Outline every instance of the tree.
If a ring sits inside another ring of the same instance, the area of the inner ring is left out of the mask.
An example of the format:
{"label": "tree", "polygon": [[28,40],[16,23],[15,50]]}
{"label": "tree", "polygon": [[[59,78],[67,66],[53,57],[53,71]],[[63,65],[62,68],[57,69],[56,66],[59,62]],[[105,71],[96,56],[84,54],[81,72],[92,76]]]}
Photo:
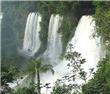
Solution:
{"label": "tree", "polygon": [[109,33],[110,29],[110,25],[109,27],[110,23],[109,20],[110,22],[110,2],[98,2],[94,1],[94,3],[96,7],[95,16],[94,14],[95,18],[97,28],[96,26],[96,32],[97,32],[100,37],[101,35],[101,39],[102,38],[104,43],[108,40],[110,43],[110,31]]}
{"label": "tree", "polygon": [[[52,94],[81,94],[81,90],[83,85],[87,83],[88,78],[92,76],[90,75],[92,75],[94,70],[95,69],[91,68],[89,73],[86,72],[82,67],[82,66],[86,61],[81,55],[81,54],[77,52],[73,52],[72,50],[73,46],[72,44],[69,44],[68,52],[66,52],[65,57],[67,61],[68,59],[69,63],[67,64],[68,68],[69,70],[70,68],[70,72],[63,77],[61,78],[63,79],[58,79],[54,88],[53,87],[53,91]],[[79,80],[81,83],[78,83]]]}
{"label": "tree", "polygon": [[11,89],[8,85],[7,83],[11,83],[15,80],[17,79],[19,71],[16,66],[12,65],[9,66],[5,65],[2,64],[1,69],[2,70],[1,73],[1,86],[2,90],[0,91],[4,94],[7,93],[11,91]]}
{"label": "tree", "polygon": [[71,94],[71,87],[68,87],[70,86],[63,84],[62,86],[61,80],[57,80],[54,87],[53,86],[53,90],[51,94]]}
{"label": "tree", "polygon": [[91,79],[87,84],[83,86],[83,90],[82,88],[84,94],[110,94],[110,57],[106,56],[106,58],[105,58],[99,62],[98,66],[98,70],[96,72],[94,76],[95,77]]}
{"label": "tree", "polygon": [[40,73],[42,72],[46,72],[50,70],[52,73],[53,75],[54,73],[53,66],[49,64],[45,64],[47,65],[41,63],[41,61],[40,60],[32,59],[31,60],[28,65],[27,64],[26,70],[25,70],[28,75],[29,76],[33,79],[31,79],[31,84],[34,85],[35,76],[37,75],[37,94],[41,94],[40,80]]}
{"label": "tree", "polygon": [[105,49],[104,50],[106,51],[106,55],[104,59],[103,57],[103,60],[99,61],[99,62],[96,73],[95,73],[94,77],[90,80],[89,81],[86,85],[84,85],[82,89],[83,93],[84,94],[110,94],[110,31],[109,33],[110,29],[110,25],[109,27],[110,23],[110,2],[98,2],[94,1],[94,3],[96,7],[95,15],[93,16],[95,16],[96,26],[96,33],[99,37],[100,35],[103,43],[102,44]]}

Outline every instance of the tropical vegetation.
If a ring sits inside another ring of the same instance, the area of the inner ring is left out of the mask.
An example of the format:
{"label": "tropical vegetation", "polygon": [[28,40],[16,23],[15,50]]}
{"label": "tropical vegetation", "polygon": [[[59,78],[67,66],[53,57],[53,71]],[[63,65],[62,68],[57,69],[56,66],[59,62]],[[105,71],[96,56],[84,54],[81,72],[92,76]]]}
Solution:
{"label": "tropical vegetation", "polygon": [[[19,44],[20,48],[22,46],[21,44],[23,40],[23,32],[25,27],[26,19],[28,13],[33,12],[39,12],[41,13],[43,17],[43,21],[41,24],[42,29],[40,33],[40,38],[42,42],[42,44],[36,56],[36,58],[38,54],[42,54],[45,50],[47,46],[48,27],[47,26],[51,14],[53,13],[57,14],[64,15],[64,19],[61,27],[58,33],[62,33],[62,40],[63,46],[64,51],[65,51],[68,41],[74,36],[74,32],[80,17],[82,16],[82,9],[81,2],[79,1],[74,1],[76,2],[70,1],[62,1],[52,2],[54,1],[49,2],[45,1],[31,2],[21,2],[23,1],[18,2],[12,1],[14,2],[2,2],[2,10],[4,14],[4,16],[2,26],[2,38],[1,45],[2,43],[1,51],[2,55],[1,57],[2,61],[1,66],[1,86],[2,90],[1,93],[4,94],[41,94],[41,84],[40,73],[42,72],[46,73],[45,72],[50,70],[53,74],[54,73],[53,66],[49,64],[46,65],[42,63],[42,61],[38,59],[32,58],[26,59],[22,57],[17,53],[17,48]],[[72,45],[70,43],[70,51],[66,53],[65,58],[70,61],[67,66],[70,68],[72,68],[71,75],[66,75],[61,79],[57,79],[56,83],[52,90],[51,94],[110,94],[110,2],[102,1],[89,1],[87,2],[91,2],[95,9],[95,11],[93,15],[96,23],[96,34],[92,34],[96,37],[101,37],[102,45],[103,50],[104,49],[105,53],[105,57],[100,60],[97,67],[97,72],[96,70],[95,74],[93,69],[90,69],[90,74],[94,76],[88,82],[87,79],[87,74],[81,67],[86,61],[85,59],[81,57],[81,54],[76,52],[72,52],[71,49]],[[18,88],[15,90],[11,89],[8,84],[19,79],[23,79],[25,74],[26,76],[27,74],[26,80],[30,83],[21,88],[19,84],[18,83]],[[78,79],[82,79],[84,83],[80,85],[76,83],[77,77],[79,77]],[[68,85],[64,83],[65,81],[72,82],[68,84]],[[37,75],[37,82],[35,85],[35,79]],[[46,84],[47,89],[49,84]]]}

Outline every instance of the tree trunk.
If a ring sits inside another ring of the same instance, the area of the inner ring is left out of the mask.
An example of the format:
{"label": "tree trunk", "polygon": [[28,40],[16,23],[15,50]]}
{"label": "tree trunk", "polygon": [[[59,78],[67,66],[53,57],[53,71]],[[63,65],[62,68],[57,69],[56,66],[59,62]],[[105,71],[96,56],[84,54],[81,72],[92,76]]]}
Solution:
{"label": "tree trunk", "polygon": [[41,94],[40,90],[41,92],[40,83],[40,75],[38,69],[37,71],[37,88],[38,94]]}

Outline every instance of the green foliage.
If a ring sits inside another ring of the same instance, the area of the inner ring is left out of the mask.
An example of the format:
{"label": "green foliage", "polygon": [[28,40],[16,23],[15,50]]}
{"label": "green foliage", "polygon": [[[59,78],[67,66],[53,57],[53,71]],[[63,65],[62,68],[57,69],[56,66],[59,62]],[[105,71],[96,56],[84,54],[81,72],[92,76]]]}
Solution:
{"label": "green foliage", "polygon": [[28,73],[30,73],[28,74],[37,72],[37,70],[40,72],[45,72],[49,70],[54,74],[54,72],[52,68],[53,68],[53,66],[49,64],[42,64],[42,62],[38,60],[32,58],[26,66],[26,69],[25,67],[24,72]]}
{"label": "green foliage", "polygon": [[[80,3],[75,1],[67,1],[69,2],[63,1],[54,1],[56,2],[50,1],[41,1],[25,2],[19,1],[17,2],[2,2],[3,19],[2,22],[2,55],[7,56],[13,55],[14,56],[17,52],[17,46],[22,47],[23,40],[25,27],[27,17],[30,12],[38,12],[42,15],[41,30],[40,34],[40,38],[42,42],[41,46],[39,50],[36,54],[36,56],[44,52],[47,46],[48,29],[49,21],[51,14],[55,14],[66,15],[68,16],[67,20],[65,15],[64,19],[66,24],[63,25],[62,28],[63,42],[64,48],[65,48],[67,43],[70,38],[72,31],[74,32],[72,28],[75,28],[76,24],[73,23],[76,22],[77,22],[81,14],[80,13]],[[65,29],[65,26],[69,28],[67,29]],[[69,18],[70,16],[70,20]],[[72,18],[73,16],[73,20]]]}
{"label": "green foliage", "polygon": [[50,70],[54,75],[54,73],[53,66],[49,64],[45,64],[44,66],[40,60],[37,60],[35,59],[33,57],[27,65],[24,71],[24,73],[28,75],[27,79],[29,76],[31,78],[31,82],[30,85],[34,86],[35,89],[35,82],[34,83],[35,79],[37,73],[37,84],[36,88],[37,86],[37,91],[35,90],[33,91],[36,92],[38,92],[36,93],[41,94],[41,90],[40,92],[41,88],[40,83],[41,85],[40,80],[40,73],[42,72],[46,72]]}
{"label": "green foliage", "polygon": [[71,94],[71,89],[66,85],[65,84],[61,85],[61,84],[58,80],[55,85],[51,94]]}
{"label": "green foliage", "polygon": [[[91,77],[92,73],[93,75],[93,67],[87,75],[87,73],[82,67],[82,66],[86,61],[86,60],[82,58],[81,54],[77,53],[79,52],[73,52],[72,50],[73,46],[74,45],[70,44],[68,49],[69,49],[67,53],[66,51],[65,58],[66,59],[69,61],[67,65],[68,69],[70,69],[69,73],[65,75],[65,76],[60,79],[57,79],[56,85],[54,86],[52,94],[81,94],[81,89],[83,84],[85,84],[88,78]],[[77,84],[78,80],[82,81],[83,82],[79,84],[78,82]]]}
{"label": "green foliage", "polygon": [[14,66],[10,66],[12,65],[8,66],[2,66],[1,69],[2,70],[1,75],[1,84],[3,85],[9,82],[11,82],[16,79],[17,73],[18,73],[18,69]]}
{"label": "green foliage", "polygon": [[8,85],[7,83],[11,83],[18,78],[19,72],[18,68],[16,66],[10,65],[3,65],[2,63],[1,70],[1,88],[2,88],[4,89],[0,92],[3,94],[10,94],[8,93],[12,90],[11,89]]}
{"label": "green foliage", "polygon": [[[81,11],[80,4],[77,0],[77,2],[67,1],[69,2],[61,1],[57,1],[53,2],[49,1],[40,1],[36,2],[2,2],[2,10],[4,13],[2,23],[2,56],[8,57],[11,56],[15,59],[16,54],[18,45],[22,46],[23,39],[25,27],[26,20],[29,13],[32,12],[39,12],[42,16],[41,29],[40,34],[40,38],[42,42],[41,46],[37,54],[38,55],[44,52],[47,46],[48,30],[49,21],[51,14],[59,14],[63,16],[63,20],[60,30],[59,28],[59,33],[62,33],[62,37],[63,49],[65,50],[66,47],[68,42],[74,34],[75,28],[77,24],[78,20],[81,15]],[[82,90],[84,94],[101,94],[99,93],[106,94],[110,94],[110,55],[109,55],[101,61],[99,62],[98,69],[93,78],[85,85],[84,85]],[[96,11],[94,16],[95,18],[97,28],[96,29],[97,34],[102,37],[104,44],[106,47],[108,54],[110,51],[110,2],[96,2],[95,0],[94,4],[96,7]],[[87,76],[86,77],[86,72],[81,69],[80,70],[81,65],[85,62],[85,59],[80,58],[80,54],[76,52],[72,53],[68,53],[66,57],[67,59],[71,61],[71,60],[75,61],[75,63],[71,62],[68,64],[69,69],[72,66],[74,72],[71,79],[69,75],[66,75],[63,80],[65,81],[70,80],[74,82],[76,76],[75,71],[76,73],[77,71],[79,78],[86,82]],[[1,68],[2,69],[1,76],[1,84],[3,85],[7,83],[7,82],[11,82],[16,79],[17,75],[16,74],[18,70],[15,66],[8,66],[17,61],[17,59],[15,60],[11,59],[3,58],[2,64],[4,63]],[[36,72],[36,71],[40,72],[44,72],[48,70],[49,69],[53,72],[54,72],[51,65],[43,65],[41,62],[32,60],[29,64],[27,70],[26,68],[26,73],[34,80]],[[66,85],[59,82],[57,82],[53,90],[52,94],[71,94],[71,90],[74,89],[78,90],[76,89],[82,88],[76,84],[72,84]],[[35,86],[34,89],[32,87],[26,88],[21,88],[14,92],[14,94],[32,94],[35,88]],[[80,59],[76,62],[74,57],[78,58]]]}
{"label": "green foliage", "polygon": [[42,13],[42,21],[40,25],[41,25],[40,38],[41,42],[41,46],[39,50],[36,54],[37,55],[38,55],[44,52],[47,47],[47,43],[48,33],[48,28],[50,15],[45,11],[43,13],[43,9],[41,13]]}
{"label": "green foliage", "polygon": [[84,85],[82,90],[84,94],[101,94],[99,93],[104,94],[110,94],[110,73],[109,75],[110,69],[110,58],[109,60],[110,56],[109,52],[110,48],[109,50],[110,44],[110,21],[109,23],[110,19],[110,2],[94,2],[95,6],[96,6],[95,19],[97,28],[96,29],[97,34],[103,39],[103,43],[106,49],[105,50],[109,51],[105,54],[108,54],[103,60],[99,62],[98,69],[95,74],[94,76],[95,77],[91,79],[88,83],[89,84]]}
{"label": "green foliage", "polygon": [[106,94],[110,94],[110,57],[107,56],[107,57],[103,59],[103,60],[99,62],[98,69],[94,76],[95,77],[91,79],[88,83],[89,84],[87,84],[83,86],[83,90],[84,94],[101,94],[99,93]]}
{"label": "green foliage", "polygon": [[32,86],[28,87],[30,88],[25,87],[21,88],[19,88],[16,90],[9,93],[10,94],[34,94],[34,87]]}
{"label": "green foliage", "polygon": [[62,35],[62,39],[63,49],[65,51],[67,44],[69,41],[74,35],[74,34],[78,20],[77,18],[72,15],[65,15],[63,18],[63,20],[59,31]]}
{"label": "green foliage", "polygon": [[110,2],[98,2],[95,1],[93,2],[96,7],[96,11],[94,17],[95,15],[96,27],[97,25],[96,31],[99,37],[100,35],[103,41],[103,44],[107,53],[106,52],[106,57],[102,60],[99,62],[97,69],[98,68],[93,78],[85,85],[84,85],[82,89],[83,93],[84,94],[110,94],[110,25],[109,27],[110,23]]}
{"label": "green foliage", "polygon": [[98,30],[96,30],[99,35],[103,38],[104,42],[107,40],[109,40],[110,42],[110,25],[109,27],[110,23],[110,2],[94,2],[94,3],[96,6],[95,18],[97,29]]}
{"label": "green foliage", "polygon": [[69,40],[72,36],[70,35],[73,35],[75,30],[75,28],[77,24],[79,16],[81,15],[79,11],[80,11],[80,7],[79,2],[70,2],[60,1],[52,2],[44,1],[42,2],[37,2],[36,5],[38,8],[38,12],[40,12],[42,16],[41,29],[40,34],[40,38],[42,42],[41,46],[39,50],[36,55],[37,55],[44,52],[47,46],[48,29],[49,21],[51,14],[58,14],[62,16],[64,16],[64,17],[60,30],[58,31],[62,33],[62,35],[63,49],[65,50],[66,47]]}

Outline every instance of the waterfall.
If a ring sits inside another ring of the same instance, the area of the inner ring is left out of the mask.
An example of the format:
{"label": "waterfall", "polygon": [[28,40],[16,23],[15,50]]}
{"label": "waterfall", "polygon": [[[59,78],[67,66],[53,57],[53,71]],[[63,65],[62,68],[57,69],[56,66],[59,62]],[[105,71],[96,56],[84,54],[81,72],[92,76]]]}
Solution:
{"label": "waterfall", "polygon": [[[96,66],[97,64],[100,59],[101,48],[100,37],[95,37],[95,38],[92,36],[95,32],[95,27],[96,29],[95,22],[92,16],[82,16],[80,20],[76,29],[74,37],[72,38],[68,44],[68,45],[71,44],[74,46],[72,50],[72,51],[76,51],[80,53],[81,53],[82,57],[86,59],[87,62],[82,66],[87,73],[90,67],[91,68],[96,68]],[[49,61],[50,63],[51,61],[54,66],[54,68],[53,68],[56,74],[52,75],[49,70],[47,73],[44,73],[40,74],[41,79],[41,83],[45,84],[46,83],[50,83],[51,87],[55,86],[54,85],[54,83],[57,79],[61,79],[64,76],[70,72],[70,71],[67,66],[67,63],[70,61],[65,60],[65,57],[61,62],[60,58],[62,52],[62,48],[61,35],[62,34],[58,33],[58,30],[61,24],[62,17],[61,17],[58,15],[52,15],[50,19],[48,35],[48,45],[46,50],[43,55],[43,58],[45,63]],[[39,48],[37,45],[37,44],[40,45],[40,43],[37,39],[39,39],[38,36],[38,34],[39,28],[36,31],[36,34],[35,32],[34,29],[38,27],[39,27],[39,21],[40,23],[41,17],[38,16],[38,14],[32,13],[28,15],[27,23],[25,33],[23,48],[23,50],[27,51],[29,54],[34,55],[34,54],[37,50]],[[34,26],[35,20],[36,15],[39,20],[37,20],[37,27]],[[45,94],[46,90],[47,89],[43,88],[41,90],[42,94]],[[47,94],[50,94],[51,90],[51,89],[47,91]],[[27,50],[30,49],[33,51],[31,53]],[[55,62],[59,60],[60,62],[59,61],[57,64],[53,64]],[[67,45],[67,51],[69,50]],[[35,34],[37,35],[37,37],[36,39]],[[36,41],[34,40],[35,38],[36,40]],[[31,27],[33,26],[34,28]],[[32,44],[35,43],[34,45]],[[32,37],[33,35],[34,37]]]}
{"label": "waterfall", "polygon": [[[82,66],[87,73],[88,73],[90,67],[91,68],[96,68],[96,66],[98,62],[100,59],[100,51],[101,49],[100,38],[96,37],[98,38],[93,38],[92,36],[94,32],[95,34],[95,21],[94,21],[92,16],[82,16],[80,20],[76,29],[75,34],[74,36],[68,44],[69,45],[70,43],[74,46],[72,50],[72,51],[76,51],[80,53],[81,53],[82,57],[86,59],[87,62]],[[64,59],[65,60],[61,61],[58,65],[54,66],[55,73],[54,76],[50,75],[48,74],[50,73],[43,74],[41,78],[41,79],[43,83],[48,82],[46,83],[51,83],[51,86],[53,86],[55,81],[58,79],[59,79],[65,75],[69,73],[70,70],[68,69],[67,65],[68,61]],[[42,89],[42,93],[45,92],[45,89]],[[48,91],[48,94],[50,94],[49,92],[52,90]],[[67,51],[69,50],[67,47]]]}
{"label": "waterfall", "polygon": [[62,48],[61,35],[62,34],[58,33],[58,31],[61,25],[61,22],[63,18],[58,15],[51,15],[50,22],[49,21],[48,35],[48,39],[47,48],[43,55],[44,62],[46,63],[47,62],[53,64],[57,63],[58,61],[59,63],[59,59],[62,53]]}
{"label": "waterfall", "polygon": [[41,17],[39,13],[30,13],[28,16],[26,25],[24,39],[23,43],[23,47],[21,51],[20,52],[25,55],[30,56],[34,56],[34,55],[38,50],[41,44],[41,42],[39,38],[39,32],[41,28],[40,27]]}
{"label": "waterfall", "polygon": [[85,70],[88,70],[90,68],[96,68],[96,66],[98,62],[100,59],[100,54],[101,50],[100,52],[101,48],[100,37],[93,37],[94,33],[95,35],[95,29],[96,31],[95,26],[95,21],[94,21],[92,16],[82,16],[82,17],[75,32],[75,35],[72,39],[70,43],[73,44],[74,48],[73,47],[73,51],[77,51],[77,52],[81,53],[82,57],[86,59],[86,62],[83,67],[84,67]]}
{"label": "waterfall", "polygon": [[[3,14],[0,9],[0,29],[1,27],[2,20],[3,16]],[[1,56],[1,45],[2,47],[1,43],[1,39],[0,42],[0,58]],[[1,38],[1,28],[0,30],[0,40]],[[0,60],[1,62],[1,58]]]}

